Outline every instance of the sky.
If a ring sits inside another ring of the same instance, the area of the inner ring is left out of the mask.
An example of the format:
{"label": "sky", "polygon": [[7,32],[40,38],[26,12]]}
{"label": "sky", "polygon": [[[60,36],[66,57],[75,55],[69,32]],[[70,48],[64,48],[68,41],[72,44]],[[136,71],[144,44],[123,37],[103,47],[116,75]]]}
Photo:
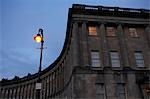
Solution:
{"label": "sky", "polygon": [[68,13],[68,9],[72,7],[72,4],[79,4],[96,5],[109,6],[116,7],[139,8],[150,9],[150,1],[148,0],[0,0],[0,79],[5,78],[11,79],[15,76],[23,77],[27,75],[29,73],[33,74],[37,72],[38,72],[39,65],[40,59],[40,44],[36,43],[33,39],[34,36],[38,33],[38,29],[41,28],[43,29],[44,37],[44,45],[45,49],[43,51],[43,57],[42,70],[49,66],[55,61],[61,52],[63,46],[66,33],[67,23]]}

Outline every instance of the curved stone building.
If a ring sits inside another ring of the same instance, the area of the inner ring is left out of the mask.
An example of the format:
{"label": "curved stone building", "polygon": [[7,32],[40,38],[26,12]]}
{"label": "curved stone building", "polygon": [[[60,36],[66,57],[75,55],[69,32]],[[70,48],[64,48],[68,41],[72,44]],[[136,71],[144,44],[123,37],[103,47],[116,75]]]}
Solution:
{"label": "curved stone building", "polygon": [[[72,8],[69,8],[67,28],[65,41],[64,46],[60,55],[53,63],[39,74],[38,73],[21,78],[17,78],[17,77],[13,80],[2,80],[0,83],[0,99],[52,99],[56,98],[69,99],[150,99],[150,79],[149,81],[150,73],[150,20],[150,11],[145,9],[140,9],[112,7],[96,6],[73,4]],[[40,76],[41,87],[40,94],[37,95],[36,84]]]}

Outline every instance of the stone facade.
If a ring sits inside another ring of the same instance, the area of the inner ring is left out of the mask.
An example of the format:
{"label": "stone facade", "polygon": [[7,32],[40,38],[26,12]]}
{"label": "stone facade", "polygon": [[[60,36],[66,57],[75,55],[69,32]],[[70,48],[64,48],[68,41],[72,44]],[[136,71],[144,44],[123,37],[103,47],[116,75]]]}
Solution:
{"label": "stone facade", "polygon": [[[149,22],[150,11],[143,9],[135,9],[114,7],[92,6],[87,5],[73,4],[72,8],[69,8],[68,20],[66,36],[64,46],[60,55],[51,65],[44,70],[38,76],[38,73],[21,78],[17,78],[13,80],[2,80],[0,83],[1,84],[0,91],[0,99],[52,99],[56,98],[75,99],[150,99],[150,79],[149,81],[150,70],[150,20]],[[40,91],[40,97],[36,97],[36,92],[35,85],[37,81],[39,76],[42,84],[42,88]],[[97,34],[89,35],[89,27],[91,26],[97,29],[93,30]],[[109,35],[106,33],[108,32],[107,27],[113,27],[113,31],[111,30]],[[92,56],[91,51],[94,51],[98,56]],[[95,66],[92,64],[96,64]]]}

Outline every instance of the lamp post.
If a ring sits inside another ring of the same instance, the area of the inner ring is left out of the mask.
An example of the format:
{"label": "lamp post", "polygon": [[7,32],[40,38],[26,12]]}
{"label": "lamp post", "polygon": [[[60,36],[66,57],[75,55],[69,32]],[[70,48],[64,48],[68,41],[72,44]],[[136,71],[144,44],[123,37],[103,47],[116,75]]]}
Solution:
{"label": "lamp post", "polygon": [[42,64],[42,60],[43,48],[44,39],[43,34],[43,29],[39,29],[38,33],[34,38],[34,39],[37,43],[41,43],[40,52],[40,62],[38,74],[38,79],[36,85],[36,99],[40,99],[41,83],[40,76]]}

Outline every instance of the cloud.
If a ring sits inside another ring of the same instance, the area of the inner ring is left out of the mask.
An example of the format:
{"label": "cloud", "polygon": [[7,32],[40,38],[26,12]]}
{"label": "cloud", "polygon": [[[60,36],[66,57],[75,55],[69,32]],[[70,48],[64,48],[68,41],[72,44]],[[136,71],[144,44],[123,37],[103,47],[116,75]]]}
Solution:
{"label": "cloud", "polygon": [[36,66],[35,66],[36,64],[33,58],[30,58],[33,56],[26,55],[29,53],[22,53],[14,49],[12,50],[7,51],[1,50],[0,66],[0,70],[1,76],[0,78],[11,78],[15,76],[16,75],[22,76],[27,74],[28,72],[33,73],[36,71]]}

